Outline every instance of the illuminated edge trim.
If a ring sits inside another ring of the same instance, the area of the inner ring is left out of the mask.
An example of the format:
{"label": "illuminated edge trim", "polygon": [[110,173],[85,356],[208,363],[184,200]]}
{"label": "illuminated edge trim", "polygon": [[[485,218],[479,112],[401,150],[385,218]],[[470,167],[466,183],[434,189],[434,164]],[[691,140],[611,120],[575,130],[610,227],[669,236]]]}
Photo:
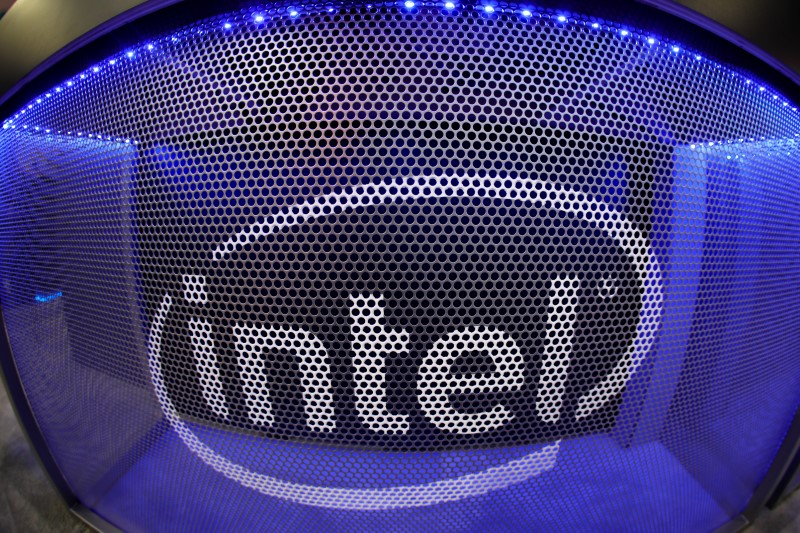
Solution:
{"label": "illuminated edge trim", "polygon": [[[472,177],[431,177],[404,178],[392,182],[352,187],[343,192],[317,197],[283,209],[279,214],[267,216],[259,223],[235,235],[217,248],[213,260],[218,260],[241,247],[275,231],[319,217],[342,212],[350,208],[384,203],[388,200],[460,197],[539,201],[552,207],[598,224],[618,241],[632,260],[642,284],[642,305],[636,337],[626,354],[604,379],[579,400],[576,417],[584,418],[601,407],[624,387],[651,347],[661,317],[663,297],[660,268],[657,259],[641,233],[619,213],[569,188],[535,179]],[[168,396],[161,369],[161,344],[163,328],[172,303],[172,297],[166,292],[153,319],[148,340],[149,366],[157,398],[164,414],[184,444],[207,465],[226,477],[263,494],[307,505],[344,510],[380,510],[417,507],[455,501],[505,488],[537,476],[554,468],[561,440],[513,461],[475,473],[425,484],[399,486],[376,489],[354,489],[338,487],[322,487],[285,481],[252,471],[223,457],[204,443],[182,420]]]}
{"label": "illuminated edge trim", "polygon": [[[757,94],[772,97],[766,101],[797,113],[799,108],[793,101],[760,80],[736,69],[707,58],[692,47],[684,48],[676,40],[658,38],[642,30],[599,18],[553,11],[549,9],[520,6],[512,2],[502,6],[480,1],[469,7],[447,1],[443,8],[444,12],[452,15],[454,11],[463,8],[476,9],[485,16],[493,17],[499,14],[515,15],[528,22],[539,21],[550,22],[555,28],[583,27],[613,35],[620,39],[644,41],[652,48],[675,58],[684,57],[711,64],[718,68],[723,68],[734,78],[742,82]],[[267,24],[288,16],[289,20],[296,21],[303,15],[321,14],[322,10],[299,11],[292,7],[285,7],[267,16],[265,6],[256,6],[205,19],[199,27],[188,26],[151,42],[142,43],[108,57],[46,91],[19,108],[2,122],[2,129],[31,129],[37,131],[44,130],[49,134],[51,129],[33,124],[16,124],[27,112],[59,93],[76,86],[93,75],[104,73],[142,55],[156,51],[158,46],[170,42],[178,42],[191,34],[190,30],[202,35],[212,31],[228,33],[240,27],[264,28]],[[725,28],[718,26],[726,35],[719,34],[712,28],[701,26],[729,42],[742,48],[792,81],[797,82],[797,75],[767,54],[748,42],[732,42]],[[393,6],[407,13],[423,8],[440,8],[438,0],[421,2],[408,1],[398,8],[396,0],[384,0],[375,4],[365,4],[368,11],[380,6],[387,7]],[[130,143],[131,139],[103,135],[98,133],[76,132],[56,130],[57,134],[84,136],[101,140]],[[664,11],[684,19],[693,24],[698,21],[689,20],[672,6],[665,5]],[[662,10],[659,0],[635,0]],[[325,11],[332,14],[342,7],[329,6]],[[692,13],[700,20],[709,21],[697,13]],[[216,30],[212,29],[211,23],[217,24]]]}

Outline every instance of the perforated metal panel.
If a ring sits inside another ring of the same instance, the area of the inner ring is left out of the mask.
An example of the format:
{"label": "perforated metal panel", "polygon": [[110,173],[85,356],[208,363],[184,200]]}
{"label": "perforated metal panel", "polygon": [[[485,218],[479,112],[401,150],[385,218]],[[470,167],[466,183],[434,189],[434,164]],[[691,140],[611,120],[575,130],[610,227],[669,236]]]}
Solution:
{"label": "perforated metal panel", "polygon": [[514,531],[711,531],[742,511],[771,463],[800,397],[798,169],[800,120],[795,104],[749,74],[661,36],[612,22],[506,4],[406,4],[279,6],[253,8],[213,18],[128,48],[55,86],[7,120],[0,131],[0,295],[15,363],[43,435],[77,497],[109,521],[129,530]]}

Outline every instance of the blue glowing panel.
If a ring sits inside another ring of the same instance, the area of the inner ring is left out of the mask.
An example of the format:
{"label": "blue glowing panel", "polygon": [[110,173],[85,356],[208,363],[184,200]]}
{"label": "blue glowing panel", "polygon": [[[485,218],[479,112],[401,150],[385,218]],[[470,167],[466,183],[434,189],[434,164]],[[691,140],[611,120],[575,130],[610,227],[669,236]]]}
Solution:
{"label": "blue glowing panel", "polygon": [[0,130],[0,296],[15,359],[32,408],[60,467],[82,502],[124,530],[504,531],[574,531],[713,530],[741,512],[771,463],[800,399],[798,187],[800,118],[795,105],[769,85],[667,36],[578,14],[511,4],[397,1],[375,4],[270,5],[230,12],[127,47],[61,82],[7,119]]}

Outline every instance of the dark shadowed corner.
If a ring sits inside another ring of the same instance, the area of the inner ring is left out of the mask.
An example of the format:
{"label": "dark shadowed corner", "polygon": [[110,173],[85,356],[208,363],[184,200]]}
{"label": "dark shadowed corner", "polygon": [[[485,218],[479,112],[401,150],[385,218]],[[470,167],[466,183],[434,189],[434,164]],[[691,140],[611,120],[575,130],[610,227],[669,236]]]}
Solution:
{"label": "dark shadowed corner", "polygon": [[91,531],[71,514],[47,479],[29,446],[16,420],[4,387],[0,386],[0,531],[5,533],[42,532],[86,532]]}

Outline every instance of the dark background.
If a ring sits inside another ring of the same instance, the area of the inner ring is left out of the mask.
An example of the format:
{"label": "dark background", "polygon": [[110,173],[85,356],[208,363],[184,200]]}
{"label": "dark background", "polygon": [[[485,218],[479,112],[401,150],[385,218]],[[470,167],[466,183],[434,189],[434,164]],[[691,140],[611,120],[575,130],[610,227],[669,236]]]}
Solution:
{"label": "dark background", "polygon": [[678,3],[693,9],[735,31],[800,74],[800,0],[677,0]]}

